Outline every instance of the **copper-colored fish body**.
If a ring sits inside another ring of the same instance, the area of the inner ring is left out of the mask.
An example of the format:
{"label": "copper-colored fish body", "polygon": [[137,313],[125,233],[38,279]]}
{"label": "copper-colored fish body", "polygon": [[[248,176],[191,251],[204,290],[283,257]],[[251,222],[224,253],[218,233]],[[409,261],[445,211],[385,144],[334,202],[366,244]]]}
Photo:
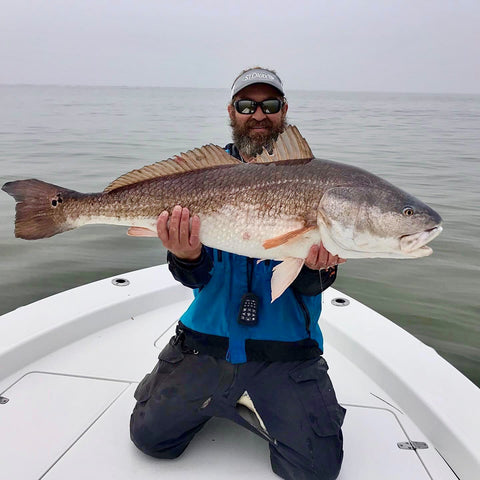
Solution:
{"label": "copper-colored fish body", "polygon": [[154,235],[157,217],[164,210],[171,212],[176,205],[187,207],[192,215],[199,215],[201,222],[200,239],[205,245],[254,258],[283,260],[274,273],[276,297],[295,279],[311,246],[322,242],[330,252],[344,258],[386,257],[397,258],[414,258],[431,254],[431,249],[425,245],[441,232],[441,218],[435,211],[417,199],[378,177],[357,167],[314,158],[306,142],[295,127],[290,127],[280,136],[272,153],[263,152],[254,163],[245,164],[230,156],[220,147],[209,145],[123,175],[109,185],[104,192],[85,194],[33,179],[8,182],[2,188],[17,200],[15,230],[16,237],[28,239],[44,238],[88,224],[103,223],[129,226],[131,235],[148,236],[148,230]]}

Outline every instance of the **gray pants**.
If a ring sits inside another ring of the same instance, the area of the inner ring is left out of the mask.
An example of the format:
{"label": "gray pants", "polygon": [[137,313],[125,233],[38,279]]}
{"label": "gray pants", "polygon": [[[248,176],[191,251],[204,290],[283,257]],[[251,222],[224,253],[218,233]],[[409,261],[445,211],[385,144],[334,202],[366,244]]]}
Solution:
{"label": "gray pants", "polygon": [[[343,457],[343,441],[341,427],[346,412],[338,403],[327,371],[328,367],[323,357],[303,361],[285,362],[249,362],[233,366],[225,360],[184,351],[181,344],[176,344],[174,337],[160,354],[158,362],[153,371],[142,380],[135,392],[137,403],[131,416],[130,429],[132,440],[139,449],[151,456],[168,459],[178,457],[186,448],[194,436],[212,416],[230,419],[254,432],[269,441],[272,470],[282,478],[294,480],[335,479],[339,473]],[[261,420],[249,410],[236,402],[247,391]]]}

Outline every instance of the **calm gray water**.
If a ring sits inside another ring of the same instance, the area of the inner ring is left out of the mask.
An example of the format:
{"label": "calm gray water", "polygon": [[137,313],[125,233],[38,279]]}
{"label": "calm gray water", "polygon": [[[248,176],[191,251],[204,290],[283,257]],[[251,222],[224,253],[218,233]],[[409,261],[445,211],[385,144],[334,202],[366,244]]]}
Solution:
{"label": "calm gray water", "polygon": [[[479,281],[480,261],[478,242],[480,235],[480,96],[407,94],[307,92],[292,91],[289,96],[289,121],[298,126],[317,156],[360,166],[383,177],[420,198],[438,211],[444,219],[444,232],[432,244],[434,255],[418,260],[350,260],[341,267],[336,286],[385,315],[435,349],[480,386],[480,300]],[[56,87],[0,86],[0,184],[13,179],[34,177],[81,191],[99,191],[120,174],[206,143],[226,144],[231,138],[226,118],[227,90],[99,87]],[[45,240],[29,242],[13,238],[14,201],[1,191],[0,198],[0,314],[48,295],[100,278],[164,262],[165,252],[157,240],[129,238],[121,227],[90,226]]]}

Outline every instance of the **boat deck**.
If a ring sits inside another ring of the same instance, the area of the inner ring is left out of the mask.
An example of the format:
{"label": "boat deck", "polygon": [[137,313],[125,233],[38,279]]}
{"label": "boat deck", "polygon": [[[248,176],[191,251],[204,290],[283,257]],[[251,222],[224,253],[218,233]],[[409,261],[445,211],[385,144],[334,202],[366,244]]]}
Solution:
{"label": "boat deck", "polygon": [[[108,279],[54,296],[0,317],[0,398],[0,451],[0,478],[25,479],[152,479],[186,478],[191,479],[279,478],[270,471],[267,443],[256,435],[224,419],[211,419],[180,458],[172,461],[153,459],[139,452],[129,440],[129,417],[134,405],[133,393],[139,381],[153,368],[159,351],[173,334],[176,320],[191,300],[191,292],[174,284],[163,266],[124,275],[128,282],[116,286]],[[468,451],[454,451],[438,436],[449,430],[449,425],[436,425],[426,417],[435,415],[436,405],[406,393],[422,384],[427,388],[435,370],[425,371],[423,377],[406,386],[401,375],[395,374],[396,361],[411,366],[404,358],[421,350],[431,362],[443,361],[433,351],[376,313],[333,289],[326,291],[321,322],[326,339],[325,354],[339,401],[347,410],[344,428],[344,464],[339,478],[345,480],[458,479],[442,456],[449,457],[450,462],[466,460],[466,478],[478,478],[470,475],[477,466]],[[412,442],[424,442],[428,449],[403,449],[398,444],[410,446]],[[461,375],[444,362],[441,375]],[[332,300],[340,297],[348,300],[349,306],[334,306]],[[375,354],[369,351],[368,341],[384,346]],[[428,361],[417,369],[430,368]]]}

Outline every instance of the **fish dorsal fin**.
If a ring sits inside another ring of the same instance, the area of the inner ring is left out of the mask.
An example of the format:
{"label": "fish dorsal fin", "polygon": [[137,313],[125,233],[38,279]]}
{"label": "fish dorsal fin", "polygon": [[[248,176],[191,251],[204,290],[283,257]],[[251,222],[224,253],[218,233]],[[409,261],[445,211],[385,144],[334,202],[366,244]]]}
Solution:
{"label": "fish dorsal fin", "polygon": [[301,135],[296,126],[289,125],[282,134],[280,134],[274,144],[271,154],[264,148],[261,154],[259,154],[251,163],[267,163],[291,160],[311,160],[314,156],[306,140]]}
{"label": "fish dorsal fin", "polygon": [[242,162],[227,153],[224,149],[216,145],[210,144],[202,147],[191,150],[169,159],[145,166],[125,174],[116,179],[105,188],[104,193],[129,185],[143,181],[166,176],[224,165],[238,164]]}

